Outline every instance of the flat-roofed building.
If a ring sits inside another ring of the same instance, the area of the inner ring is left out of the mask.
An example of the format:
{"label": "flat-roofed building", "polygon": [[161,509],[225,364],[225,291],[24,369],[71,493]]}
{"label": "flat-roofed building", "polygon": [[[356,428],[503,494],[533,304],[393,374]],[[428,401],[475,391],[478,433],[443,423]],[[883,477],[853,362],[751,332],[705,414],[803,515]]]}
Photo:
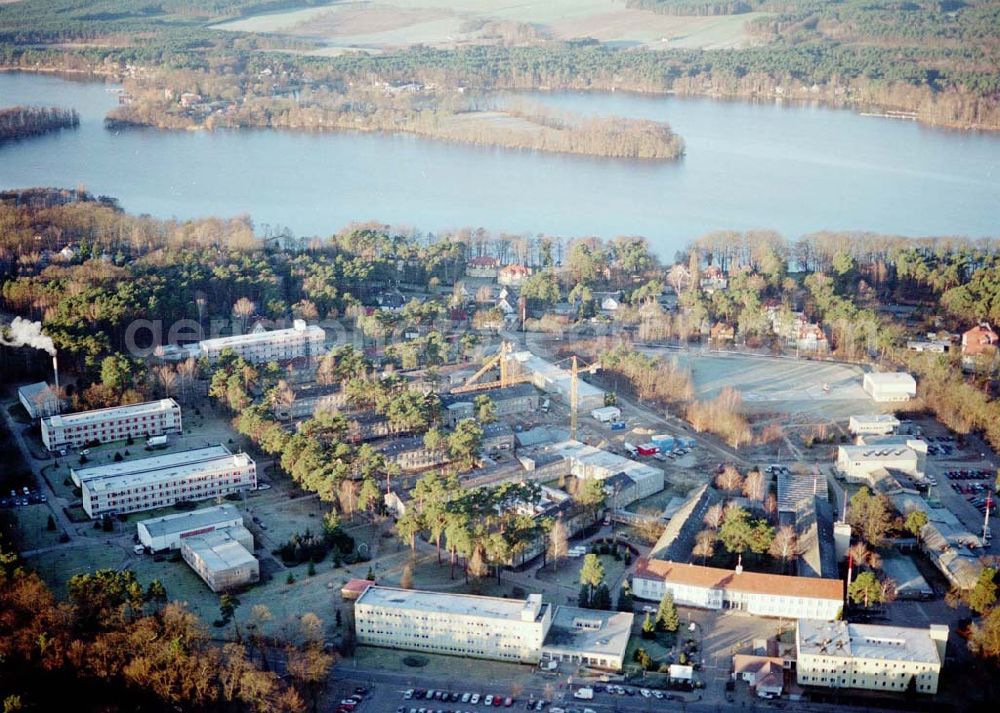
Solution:
{"label": "flat-roofed building", "polygon": [[[562,400],[569,404],[571,395],[573,375],[566,369],[533,354],[529,351],[515,352],[512,357],[523,373],[531,374],[533,384],[546,393],[559,395]],[[588,383],[582,378],[577,378],[578,392],[578,406],[581,411],[587,412],[604,406],[604,391]]]}
{"label": "flat-roofed building", "polygon": [[854,624],[843,621],[823,621],[800,619],[796,627],[796,660],[797,682],[803,686],[864,689],[886,692],[904,693],[909,690],[928,695],[936,693],[948,635],[948,626],[932,624],[928,629],[881,625]]}
{"label": "flat-roofed building", "polygon": [[187,537],[199,535],[233,526],[243,526],[243,517],[236,507],[230,504],[226,504],[185,512],[181,512],[141,521],[137,524],[137,533],[141,544],[155,552],[171,549],[179,549],[183,540]]}
{"label": "flat-roofed building", "polygon": [[524,600],[369,586],[354,604],[354,614],[357,639],[359,644],[440,654],[534,664],[540,660],[543,643],[552,623],[552,607],[544,603],[540,594],[531,594]]}
{"label": "flat-roofed building", "polygon": [[742,566],[732,570],[661,560],[643,560],[639,562],[633,578],[633,592],[635,597],[658,602],[668,590],[677,604],[709,609],[729,609],[761,616],[780,617],[833,619],[839,616],[843,605],[843,583],[838,579],[829,579],[766,574],[742,571]]}
{"label": "flat-roofed building", "polygon": [[537,412],[539,404],[538,390],[532,384],[517,384],[511,386],[488,390],[475,394],[442,394],[441,400],[447,425],[452,428],[462,419],[475,417],[474,398],[479,395],[488,396],[493,403],[497,418],[502,418]]}
{"label": "flat-roofed building", "polygon": [[863,389],[875,402],[905,402],[916,396],[916,381],[910,374],[903,372],[873,372],[864,374],[863,383]]}
{"label": "flat-roofed building", "polygon": [[[86,473],[80,473],[83,508],[93,519],[106,514],[123,514],[170,506],[179,501],[192,501],[220,497],[243,490],[253,490],[256,486],[256,463],[245,453],[232,454],[222,446],[212,448],[198,449],[194,457],[187,452],[102,466],[108,472],[97,477],[91,477]],[[156,461],[152,465],[145,461]]]}
{"label": "flat-roofed building", "polygon": [[302,357],[309,358],[324,354],[325,332],[320,326],[306,324],[305,320],[294,320],[292,328],[267,331],[254,331],[247,333],[203,340],[198,343],[199,354],[214,363],[218,359],[224,350],[229,349],[249,362],[257,364],[273,361],[283,362]]}
{"label": "flat-roofed building", "polygon": [[61,403],[55,390],[45,382],[32,383],[18,388],[18,399],[27,412],[30,418],[37,419],[59,414]]}
{"label": "flat-roofed building", "polygon": [[838,446],[837,468],[845,477],[848,482],[871,484],[872,475],[881,470],[894,470],[917,477],[923,477],[923,459],[917,451],[908,445],[894,444]]}
{"label": "flat-roofed building", "polygon": [[886,435],[894,433],[900,425],[900,420],[891,414],[876,414],[872,415],[851,416],[849,420],[849,432],[853,435]]}
{"label": "flat-roofed building", "polygon": [[634,620],[634,614],[630,612],[616,612],[585,609],[568,606],[558,606],[541,653],[541,661],[565,661],[584,665],[593,668],[618,672],[622,670]]}
{"label": "flat-roofed building", "polygon": [[157,401],[51,416],[41,420],[41,435],[44,445],[51,451],[68,447],[77,448],[93,442],[104,443],[125,440],[129,438],[146,437],[181,432],[181,407],[172,399],[162,399]]}
{"label": "flat-roofed building", "polygon": [[242,525],[238,525],[185,538],[181,544],[181,556],[206,583],[213,592],[227,591],[259,581],[259,562],[253,555],[253,535]]}
{"label": "flat-roofed building", "polygon": [[616,507],[622,508],[635,501],[662,491],[664,487],[664,474],[661,469],[573,440],[567,440],[540,448],[540,454],[556,456],[565,460],[569,468],[569,474],[584,480],[609,480],[622,473],[630,479],[635,486],[620,489],[616,498]]}
{"label": "flat-roofed building", "polygon": [[232,454],[224,445],[216,445],[142,458],[126,460],[93,466],[70,468],[70,475],[74,485],[81,488],[85,481],[125,475],[133,475],[158,471],[164,469],[202,462],[208,459],[224,457]]}

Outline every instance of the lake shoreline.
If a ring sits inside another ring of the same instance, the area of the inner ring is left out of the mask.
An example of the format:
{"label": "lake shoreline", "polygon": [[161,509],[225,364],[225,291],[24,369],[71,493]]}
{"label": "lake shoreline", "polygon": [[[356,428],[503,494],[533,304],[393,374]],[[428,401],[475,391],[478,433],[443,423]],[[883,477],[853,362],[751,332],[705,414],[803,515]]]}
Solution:
{"label": "lake shoreline", "polygon": [[0,187],[35,185],[83,186],[97,195],[117,195],[128,210],[163,217],[252,214],[257,225],[286,226],[298,234],[323,234],[332,227],[369,219],[438,232],[472,226],[519,235],[597,236],[644,235],[666,256],[687,240],[717,230],[751,230],[767,225],[792,238],[827,229],[911,236],[940,235],[995,236],[1000,193],[994,166],[1000,165],[1000,142],[994,135],[924,130],[913,122],[867,120],[851,112],[789,104],[722,102],[701,98],[582,93],[512,98],[504,101],[541,104],[559,116],[615,115],[653,120],[667,119],[688,146],[684,159],[676,161],[623,160],[536,151],[512,151],[397,132],[233,130],[219,128],[215,131],[105,130],[103,117],[118,104],[117,87],[29,73],[0,75],[0,93],[12,104],[54,103],[76,108],[82,117],[79,130],[51,134],[5,148],[0,168]]}
{"label": "lake shoreline", "polygon": [[[882,103],[848,96],[849,88],[826,85],[815,85],[819,91],[802,89],[789,91],[721,91],[715,88],[700,90],[690,87],[675,87],[663,88],[593,84],[577,85],[571,81],[560,85],[548,85],[541,87],[503,86],[481,87],[482,91],[490,93],[517,92],[531,92],[540,94],[566,92],[581,92],[591,94],[604,94],[627,93],[656,98],[668,96],[706,98],[714,101],[783,104],[814,105],[832,109],[849,110],[861,116],[875,118],[905,118],[927,127],[972,133],[1000,133],[1000,110],[997,111],[997,123],[990,124],[943,120],[921,115],[919,106]],[[23,72],[56,75],[65,74],[80,78],[92,76],[98,81],[121,83],[127,78],[123,73],[107,69],[69,69],[43,66],[25,67],[2,65],[0,72]],[[832,91],[835,95],[819,94]],[[896,114],[906,114],[906,117],[897,117]]]}

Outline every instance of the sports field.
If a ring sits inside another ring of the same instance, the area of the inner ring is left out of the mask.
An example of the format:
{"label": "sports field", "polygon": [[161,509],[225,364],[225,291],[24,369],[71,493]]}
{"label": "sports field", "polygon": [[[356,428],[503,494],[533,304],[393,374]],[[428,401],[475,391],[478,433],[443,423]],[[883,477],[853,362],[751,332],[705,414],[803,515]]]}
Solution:
{"label": "sports field", "polygon": [[216,29],[263,33],[275,33],[319,42],[322,46],[316,53],[331,54],[348,48],[382,50],[421,44],[440,47],[454,47],[473,44],[523,44],[541,41],[589,38],[625,47],[672,48],[725,48],[745,46],[750,41],[744,26],[758,14],[706,17],[675,17],[626,8],[621,0],[514,0],[379,0],[369,1],[347,0],[318,7],[252,16],[215,25]]}

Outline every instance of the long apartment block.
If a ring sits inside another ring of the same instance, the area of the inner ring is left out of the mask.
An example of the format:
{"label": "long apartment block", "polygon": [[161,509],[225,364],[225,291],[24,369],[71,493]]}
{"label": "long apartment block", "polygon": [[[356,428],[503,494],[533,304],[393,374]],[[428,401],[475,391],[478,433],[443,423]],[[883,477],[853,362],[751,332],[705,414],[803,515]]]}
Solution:
{"label": "long apartment block", "polygon": [[64,448],[77,448],[93,442],[103,443],[181,432],[182,426],[180,406],[171,398],[154,401],[53,416],[41,420],[41,434],[43,442],[51,452]]}
{"label": "long apartment block", "polygon": [[314,357],[322,354],[324,350],[325,332],[320,326],[308,325],[302,320],[294,320],[292,328],[269,331],[253,332],[204,340],[198,343],[198,352],[212,362],[216,361],[227,348],[252,363],[265,363],[271,361],[286,361],[302,357]]}
{"label": "long apartment block", "polygon": [[92,519],[109,514],[130,513],[170,506],[179,501],[194,501],[225,496],[230,493],[256,488],[256,464],[246,453],[233,454],[222,445],[97,467],[74,472],[73,478],[81,483],[83,508]]}

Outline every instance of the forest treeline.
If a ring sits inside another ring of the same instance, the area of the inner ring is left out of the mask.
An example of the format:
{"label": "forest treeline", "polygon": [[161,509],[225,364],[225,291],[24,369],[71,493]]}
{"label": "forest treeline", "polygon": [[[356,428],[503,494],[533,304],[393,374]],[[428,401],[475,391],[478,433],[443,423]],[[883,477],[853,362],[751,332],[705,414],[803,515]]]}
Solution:
{"label": "forest treeline", "polygon": [[[38,575],[23,566],[5,545],[0,551],[0,703],[5,711],[55,711],[71,706],[85,711],[224,711],[234,713],[278,713],[303,711],[314,704],[334,657],[323,650],[322,623],[313,613],[302,614],[300,630],[281,643],[264,637],[253,620],[271,616],[265,607],[255,607],[240,641],[218,647],[201,621],[180,602],[167,603],[168,593],[157,579],[143,586],[131,571],[102,570],[73,576],[68,583],[68,600],[59,602]],[[274,666],[274,649],[279,649],[286,660],[286,681],[264,665]]]}
{"label": "forest treeline", "polygon": [[[911,112],[922,122],[962,128],[1000,129],[1000,73],[996,72],[994,38],[1000,10],[995,0],[885,4],[852,0],[842,3],[774,1],[753,8],[769,13],[750,22],[751,46],[739,49],[697,50],[634,50],[614,48],[586,39],[565,42],[533,38],[518,46],[473,46],[450,50],[420,47],[377,55],[313,56],[306,54],[270,53],[266,50],[310,50],[309,41],[281,36],[218,32],[210,29],[207,13],[232,17],[255,12],[263,5],[257,0],[212,3],[208,10],[177,0],[152,6],[139,0],[93,3],[83,9],[70,0],[26,0],[0,6],[0,65],[36,69],[40,67],[95,71],[123,77],[138,67],[197,68],[213,72],[248,71],[250,76],[271,63],[284,72],[306,77],[332,72],[344,81],[416,82],[484,89],[612,89],[746,98],[807,100],[860,108]],[[740,3],[691,1],[693,13],[740,10]],[[631,0],[667,13],[688,3]]]}
{"label": "forest treeline", "polygon": [[760,5],[760,0],[626,0],[626,7],[635,9],[646,10],[660,14],[678,16],[709,16],[732,15],[750,12]]}
{"label": "forest treeline", "polygon": [[683,154],[684,142],[663,122],[624,118],[583,118],[559,114],[535,105],[493,109],[482,97],[410,86],[401,90],[385,86],[362,88],[341,83],[333,76],[304,89],[296,85],[277,86],[239,74],[214,75],[207,72],[176,70],[145,73],[124,83],[130,101],[113,109],[106,120],[109,127],[148,126],[171,129],[261,127],[318,131],[344,130],[407,133],[454,142],[623,158],[674,159]]}
{"label": "forest treeline", "polygon": [[0,108],[0,141],[21,138],[38,135],[66,128],[76,128],[79,124],[79,117],[76,111],[53,107],[18,106],[9,108]]}

